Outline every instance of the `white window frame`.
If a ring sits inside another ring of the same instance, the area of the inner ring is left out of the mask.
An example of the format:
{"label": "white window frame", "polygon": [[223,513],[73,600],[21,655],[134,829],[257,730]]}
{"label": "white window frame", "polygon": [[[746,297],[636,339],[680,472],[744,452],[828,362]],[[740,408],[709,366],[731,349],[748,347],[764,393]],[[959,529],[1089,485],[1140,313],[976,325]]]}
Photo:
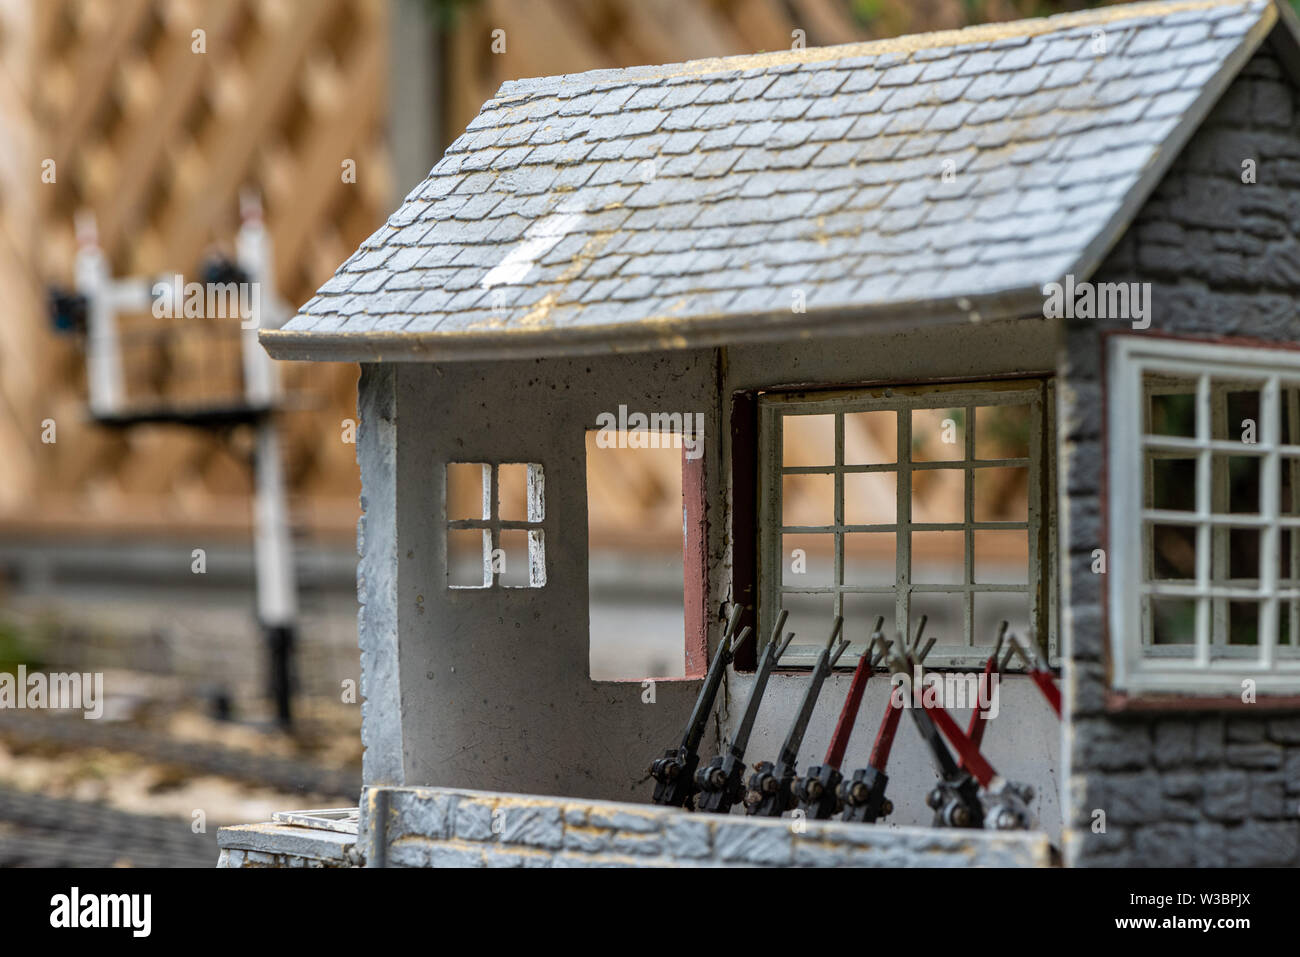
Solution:
{"label": "white window frame", "polygon": [[[1286,444],[1280,433],[1282,389],[1300,388],[1300,351],[1126,335],[1113,337],[1109,343],[1107,436],[1109,532],[1108,616],[1113,688],[1119,692],[1240,696],[1249,678],[1259,694],[1300,694],[1300,655],[1278,655],[1277,636],[1281,601],[1295,602],[1298,594],[1280,583],[1280,530],[1285,527],[1300,533],[1300,516],[1280,515],[1283,456],[1300,456],[1300,444]],[[1143,428],[1150,396],[1142,380],[1148,372],[1197,380],[1195,437],[1152,436]],[[1146,458],[1148,452],[1182,452],[1197,460],[1196,507],[1192,513],[1146,507]],[[1190,585],[1148,579],[1146,524],[1188,524],[1196,529],[1196,580]],[[1144,594],[1194,598],[1197,603],[1194,646],[1170,645],[1180,656],[1151,654],[1143,612]],[[1210,380],[1246,382],[1260,389],[1261,405],[1257,443],[1212,438],[1216,410]],[[1260,576],[1255,588],[1216,583],[1213,572],[1216,531],[1225,527],[1260,528]],[[1214,453],[1257,456],[1262,459],[1259,514],[1229,514],[1217,504]],[[1216,639],[1215,605],[1233,597],[1261,602],[1257,645],[1227,646]],[[1291,464],[1300,478],[1300,457]],[[1229,647],[1242,649],[1238,656],[1230,657]],[[1298,623],[1291,622],[1292,643]]]}
{"label": "white window frame", "polygon": [[[545,587],[546,581],[545,542],[544,538],[545,500],[544,468],[541,464],[515,461],[491,462],[455,460],[444,464],[444,519],[447,530],[480,530],[482,535],[483,567],[483,582],[477,585],[455,584],[451,582],[451,549],[448,536],[444,536],[443,568],[447,588],[452,591],[480,591],[493,588],[523,589]],[[469,519],[447,519],[448,472],[452,466],[480,466],[482,470],[482,508],[480,517]],[[529,574],[527,584],[504,584],[494,568],[493,555],[499,547],[502,529],[527,530]],[[526,520],[504,520],[500,518],[499,485],[497,478],[500,467],[521,466],[526,467]]]}
{"label": "white window frame", "polygon": [[[835,611],[839,614],[844,593],[894,594],[895,614],[890,634],[906,633],[912,592],[963,594],[963,642],[972,630],[972,596],[981,592],[1022,591],[1029,595],[1030,617],[1036,628],[1036,637],[1053,664],[1057,659],[1053,563],[1042,559],[1055,550],[1051,465],[1054,446],[1046,428],[1051,399],[1050,383],[1045,379],[1030,378],[948,384],[814,392],[766,393],[760,396],[759,642],[766,643],[785,592],[835,593]],[[1029,556],[1025,586],[974,584],[971,536],[967,534],[966,581],[950,585],[911,585],[911,531],[914,524],[922,525],[924,530],[962,530],[984,528],[1027,528]],[[1025,522],[989,523],[973,521],[973,477],[966,482],[965,521],[954,523],[912,523],[910,512],[911,476],[914,469],[1008,467],[1027,467],[1029,492]],[[783,588],[782,534],[790,530],[782,524],[782,475],[802,472],[835,474],[836,524],[817,528],[835,531],[834,577],[832,586]],[[982,460],[975,459],[975,420],[969,413],[973,408],[1024,403],[1030,410],[1029,456],[1020,459]],[[844,466],[843,414],[867,411],[898,412],[896,461],[878,466]],[[883,525],[848,526],[843,523],[843,476],[848,472],[897,471],[896,522]],[[784,468],[782,419],[796,403],[801,415],[837,414],[834,466]],[[959,408],[967,410],[964,454],[957,460],[915,463],[911,459],[911,410]],[[843,586],[843,533],[894,532],[898,576],[893,585]],[[935,646],[926,663],[932,667],[983,668],[990,645],[944,642]],[[780,662],[787,666],[812,666],[825,638],[821,635],[798,635]],[[839,661],[839,668],[854,667],[862,649],[855,644]]]}

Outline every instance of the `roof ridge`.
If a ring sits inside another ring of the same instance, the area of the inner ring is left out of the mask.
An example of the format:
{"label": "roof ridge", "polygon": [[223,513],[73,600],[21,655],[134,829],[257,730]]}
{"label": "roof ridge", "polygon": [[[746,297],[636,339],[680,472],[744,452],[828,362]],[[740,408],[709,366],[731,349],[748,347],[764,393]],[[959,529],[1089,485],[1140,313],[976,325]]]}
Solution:
{"label": "roof ridge", "polygon": [[961,28],[826,46],[706,58],[659,65],[651,64],[620,68],[602,68],[585,72],[505,80],[494,96],[494,101],[520,99],[601,84],[610,81],[640,82],[683,76],[698,76],[788,65],[798,65],[890,53],[911,53],[921,50],[970,45],[1020,37],[1032,37],[1077,27],[1155,17],[1190,10],[1217,8],[1246,8],[1270,3],[1274,0],[1148,0],[1016,20],[973,25]]}

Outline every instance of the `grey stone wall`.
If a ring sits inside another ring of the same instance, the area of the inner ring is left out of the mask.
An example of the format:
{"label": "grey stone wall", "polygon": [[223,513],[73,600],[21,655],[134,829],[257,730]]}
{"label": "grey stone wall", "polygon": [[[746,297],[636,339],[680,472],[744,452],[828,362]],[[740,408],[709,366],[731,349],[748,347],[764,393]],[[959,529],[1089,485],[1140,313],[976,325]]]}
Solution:
{"label": "grey stone wall", "polygon": [[363,794],[359,840],[369,866],[426,867],[900,866],[1048,866],[1048,838],[1041,832],[968,831],[754,818],[696,814],[665,807],[435,788],[368,788]]}
{"label": "grey stone wall", "polygon": [[[1274,711],[1119,713],[1106,710],[1104,576],[1091,573],[1092,550],[1105,544],[1101,495],[1103,471],[1103,333],[1128,325],[1078,319],[1068,324],[1060,361],[1061,445],[1059,458],[1063,596],[1066,602],[1067,697],[1073,721],[1067,732],[1069,787],[1065,845],[1067,864],[1109,866],[1259,866],[1300,864],[1300,714]],[[1295,345],[1300,339],[1300,91],[1284,74],[1279,59],[1267,44],[1245,69],[1189,143],[1096,276],[1096,281],[1152,282],[1152,326],[1145,334],[1248,338]],[[1257,183],[1242,183],[1242,161],[1256,161]],[[1092,830],[1095,810],[1106,812],[1105,833]]]}

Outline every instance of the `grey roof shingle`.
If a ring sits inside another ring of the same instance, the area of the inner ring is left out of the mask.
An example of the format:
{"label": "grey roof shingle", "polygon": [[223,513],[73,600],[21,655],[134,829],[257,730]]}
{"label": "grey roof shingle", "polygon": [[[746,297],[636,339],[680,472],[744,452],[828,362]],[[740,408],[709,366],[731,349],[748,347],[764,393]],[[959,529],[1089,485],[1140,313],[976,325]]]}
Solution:
{"label": "grey roof shingle", "polygon": [[[1066,272],[1089,273],[1132,216],[1174,141],[1185,138],[1279,17],[1268,0],[1197,0],[1124,6],[890,41],[507,82],[392,217],[281,330],[266,330],[262,339],[276,356],[358,359],[401,354],[401,340],[422,339],[423,355],[454,358],[475,341],[484,355],[555,340],[613,344],[646,319],[662,345],[703,341],[707,331],[815,327],[820,315],[846,321],[883,310],[974,310],[972,303],[1025,303]],[[803,292],[807,313],[789,311],[795,290]],[[1096,30],[1105,30],[1105,53],[1094,52]],[[521,287],[530,295],[489,295]]]}

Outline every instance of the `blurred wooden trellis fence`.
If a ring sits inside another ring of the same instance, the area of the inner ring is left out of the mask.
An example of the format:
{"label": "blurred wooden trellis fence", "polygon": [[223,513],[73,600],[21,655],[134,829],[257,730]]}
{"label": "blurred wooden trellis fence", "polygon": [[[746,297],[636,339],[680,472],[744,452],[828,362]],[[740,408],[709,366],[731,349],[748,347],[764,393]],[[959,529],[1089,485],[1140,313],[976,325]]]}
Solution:
{"label": "blurred wooden trellis fence", "polygon": [[[71,279],[76,211],[92,211],[114,275],[199,277],[201,260],[216,247],[229,255],[239,220],[239,190],[252,186],[262,196],[275,257],[276,286],[290,303],[301,303],[385,216],[393,193],[386,150],[387,4],[381,0],[169,0],[9,0],[0,10],[6,62],[0,113],[9,146],[0,179],[4,240],[0,256],[10,309],[0,329],[0,437],[8,451],[0,468],[0,516],[11,526],[164,530],[197,525],[242,531],[249,521],[248,472],[236,457],[247,448],[203,433],[151,426],[110,433],[85,423],[82,359],[75,346],[47,332],[43,283]],[[286,417],[285,446],[299,519],[324,531],[350,533],[357,505],[354,448],[342,441],[341,419],[353,415],[356,367],[339,366],[283,369],[286,390],[310,395],[309,410]],[[164,396],[184,395],[198,368],[230,377],[229,392],[240,391],[238,354],[210,355],[211,336],[196,332],[127,353],[129,388]],[[159,323],[147,314],[123,319],[124,336]],[[57,443],[43,444],[41,422],[50,417],[57,423]],[[343,161],[355,162],[355,182],[344,182]]]}

